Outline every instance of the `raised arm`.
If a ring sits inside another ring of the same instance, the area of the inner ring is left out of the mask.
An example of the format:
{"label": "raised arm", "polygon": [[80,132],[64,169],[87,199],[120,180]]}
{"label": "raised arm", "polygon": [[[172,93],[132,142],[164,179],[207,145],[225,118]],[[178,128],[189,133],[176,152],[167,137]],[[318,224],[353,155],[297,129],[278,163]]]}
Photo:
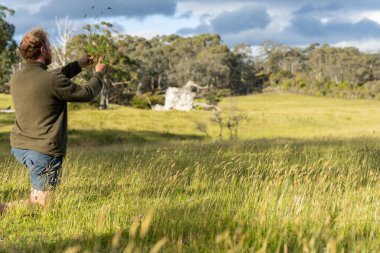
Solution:
{"label": "raised arm", "polygon": [[52,70],[54,72],[61,74],[65,76],[69,79],[73,78],[75,76],[81,72],[81,69],[86,67],[92,64],[93,62],[92,58],[88,55],[84,55],[77,61],[72,62],[63,67]]}
{"label": "raised arm", "polygon": [[52,70],[52,72],[55,72],[63,75],[67,78],[70,79],[72,78],[81,72],[81,68],[80,65],[78,61],[73,61],[75,62],[72,62],[63,67]]}
{"label": "raised arm", "polygon": [[56,97],[63,101],[70,102],[88,102],[94,99],[100,92],[102,88],[103,84],[103,74],[105,73],[107,66],[101,63],[101,58],[95,68],[95,72],[89,82],[85,85],[78,85],[71,81],[65,75],[61,74],[55,74],[53,82]]}
{"label": "raised arm", "polygon": [[65,76],[59,73],[55,78],[54,84],[55,88],[55,93],[56,97],[63,101],[70,102],[88,102],[94,99],[100,92],[102,88],[103,84],[102,74],[98,72],[93,75],[93,76],[90,80],[86,85],[80,85],[76,84],[70,80]]}

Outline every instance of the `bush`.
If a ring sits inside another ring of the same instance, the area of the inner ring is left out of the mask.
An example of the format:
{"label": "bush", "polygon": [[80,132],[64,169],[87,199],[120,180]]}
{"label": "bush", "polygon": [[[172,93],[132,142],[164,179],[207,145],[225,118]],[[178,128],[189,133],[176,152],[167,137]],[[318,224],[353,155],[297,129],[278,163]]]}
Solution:
{"label": "bush", "polygon": [[7,84],[2,84],[4,85],[0,85],[0,93],[9,94],[10,94],[10,86]]}
{"label": "bush", "polygon": [[293,78],[293,76],[290,71],[281,70],[281,71],[274,73],[270,74],[269,79],[271,85],[276,85],[280,84],[285,81]]}
{"label": "bush", "polygon": [[307,82],[306,82],[302,79],[301,78],[297,78],[296,80],[296,84],[298,88],[303,89],[307,87]]}
{"label": "bush", "polygon": [[281,83],[280,87],[281,85],[281,88],[286,89],[284,90],[291,88],[292,86],[292,80],[288,79],[286,80],[285,80]]}
{"label": "bush", "polygon": [[165,100],[164,96],[160,95],[154,95],[150,96],[146,95],[142,95],[140,96],[135,96],[131,101],[131,103],[132,107],[140,109],[150,109],[152,106],[157,104],[164,105],[165,101]]}
{"label": "bush", "polygon": [[207,103],[211,105],[215,105],[216,106],[221,100],[219,95],[215,89],[210,90],[208,93],[207,93],[205,97],[207,101]]}
{"label": "bush", "polygon": [[147,96],[143,95],[139,96],[136,96],[131,100],[131,104],[133,108],[144,109],[149,109],[150,107],[150,102]]}
{"label": "bush", "polygon": [[223,88],[225,89],[218,89],[217,95],[220,97],[228,97],[233,95],[233,93],[231,89],[227,89]]}
{"label": "bush", "polygon": [[164,105],[165,103],[165,97],[162,95],[154,95],[149,97],[151,105],[153,106],[154,105]]}
{"label": "bush", "polygon": [[338,84],[338,88],[341,90],[345,90],[350,88],[350,86],[348,82],[346,81],[344,81]]}

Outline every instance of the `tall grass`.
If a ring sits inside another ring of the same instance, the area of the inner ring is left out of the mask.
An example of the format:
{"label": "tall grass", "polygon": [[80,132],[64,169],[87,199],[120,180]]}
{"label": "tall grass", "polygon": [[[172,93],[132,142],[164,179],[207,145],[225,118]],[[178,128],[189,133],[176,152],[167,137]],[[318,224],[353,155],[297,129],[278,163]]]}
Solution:
{"label": "tall grass", "polygon": [[[380,141],[372,131],[379,124],[376,120],[377,102],[356,101],[351,108],[344,100],[312,100],[316,107],[308,104],[309,98],[288,95],[272,96],[263,95],[249,99],[239,98],[239,110],[246,108],[248,117],[256,117],[261,113],[268,114],[268,122],[291,122],[294,118],[307,120],[312,111],[306,108],[334,107],[335,110],[316,111],[314,120],[323,127],[320,134],[299,138],[276,138],[272,135],[251,140],[229,141],[201,140],[202,135],[184,123],[193,121],[192,115],[173,112],[167,114],[116,108],[105,114],[97,111],[85,110],[71,113],[71,125],[75,128],[71,135],[70,151],[65,160],[62,184],[56,191],[55,200],[45,209],[20,207],[0,216],[0,252],[145,252],[161,250],[165,252],[374,252],[380,251],[379,181]],[[0,203],[28,197],[29,191],[27,170],[17,163],[8,153],[8,144],[4,139],[0,147]],[[329,137],[323,137],[325,120],[324,113],[331,113],[333,122],[344,122],[344,117],[354,110],[360,119],[368,119],[361,124],[354,116],[347,127],[352,135]],[[151,117],[160,117],[172,123],[171,131],[163,131],[162,122],[158,121],[154,127],[148,128]],[[355,137],[357,132],[367,125],[365,137]],[[80,123],[85,117],[98,119],[90,124]],[[182,125],[186,136],[179,142],[174,140],[180,135]],[[131,118],[142,121],[132,125]],[[285,127],[272,123],[273,129]],[[129,131],[122,131],[122,121]],[[288,121],[292,109],[296,113]],[[271,107],[265,102],[269,98],[272,103]],[[115,123],[109,122],[113,114]],[[103,126],[99,124],[99,119],[104,120]],[[108,129],[104,135],[102,129]]]}
{"label": "tall grass", "polygon": [[[222,252],[227,250],[244,251],[294,252],[335,250],[376,252],[380,250],[379,185],[380,173],[378,169],[380,150],[378,140],[365,139],[335,140],[326,139],[304,140],[274,139],[229,143],[197,144],[173,144],[162,147],[124,148],[117,146],[90,149],[73,149],[65,162],[64,180],[56,195],[55,201],[46,209],[21,207],[1,216],[2,229],[0,235],[2,249],[28,252],[61,251],[69,247],[79,246],[81,250],[89,250],[94,252],[111,250],[113,238],[119,235],[117,251],[123,251],[132,239],[137,247],[145,253],[164,237],[168,240],[163,250],[175,253],[179,247],[186,252]],[[8,155],[1,155],[1,201],[15,200],[28,195],[27,170],[22,168]],[[144,238],[130,236],[130,231],[135,219],[144,219],[148,213],[154,213],[150,229]]]}

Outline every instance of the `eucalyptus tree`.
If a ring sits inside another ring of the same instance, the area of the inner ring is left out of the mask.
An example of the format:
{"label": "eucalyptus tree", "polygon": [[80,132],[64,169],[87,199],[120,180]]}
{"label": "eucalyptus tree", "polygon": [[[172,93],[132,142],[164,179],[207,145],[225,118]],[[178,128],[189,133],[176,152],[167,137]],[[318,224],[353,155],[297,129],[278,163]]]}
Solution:
{"label": "eucalyptus tree", "polygon": [[17,47],[15,41],[14,42],[13,37],[15,30],[15,26],[11,24],[6,21],[6,17],[9,15],[13,15],[14,11],[4,6],[0,5],[0,85],[4,84],[9,80],[12,70],[12,66],[17,62],[18,58],[16,52]]}
{"label": "eucalyptus tree", "polygon": [[235,47],[232,52],[232,56],[230,60],[231,75],[230,76],[230,87],[233,92],[239,94],[245,94],[249,93],[253,91],[261,91],[263,84],[259,82],[258,78],[256,77],[256,73],[258,72],[251,46],[244,44],[240,44]]}

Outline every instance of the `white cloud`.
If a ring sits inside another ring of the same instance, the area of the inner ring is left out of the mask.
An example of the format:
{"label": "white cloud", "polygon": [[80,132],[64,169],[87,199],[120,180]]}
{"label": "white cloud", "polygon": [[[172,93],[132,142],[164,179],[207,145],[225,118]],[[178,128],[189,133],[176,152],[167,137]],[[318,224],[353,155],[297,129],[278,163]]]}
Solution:
{"label": "white cloud", "polygon": [[344,41],[333,44],[330,46],[337,47],[355,47],[359,49],[360,51],[370,53],[376,53],[380,51],[380,39],[372,39],[370,40],[360,40]]}
{"label": "white cloud", "polygon": [[32,3],[34,4],[30,4],[30,0],[3,0],[3,5],[15,10],[19,9],[23,9],[27,11],[29,13],[33,15],[39,12],[43,6],[47,5],[53,1],[51,0],[36,0]]}
{"label": "white cloud", "polygon": [[376,22],[380,24],[380,11],[366,11],[368,12],[364,12],[360,13],[360,18],[366,18]]}
{"label": "white cloud", "polygon": [[269,30],[273,30],[280,31],[284,30],[286,26],[290,25],[290,20],[292,16],[292,12],[296,10],[292,8],[268,8],[267,11],[269,15],[270,15],[272,20],[271,21],[267,28]]}
{"label": "white cloud", "polygon": [[178,2],[177,7],[177,11],[179,12],[183,12],[192,11],[193,15],[200,18],[202,16],[206,14],[211,15],[209,18],[215,17],[222,13],[226,11],[235,11],[248,5],[252,5],[252,3],[249,3],[241,1],[236,1],[232,2],[228,1],[210,2],[202,1],[204,2],[194,1],[187,1],[185,2]]}
{"label": "white cloud", "polygon": [[134,18],[133,19],[122,17],[117,17],[109,18],[108,21],[112,22],[116,22],[122,26],[125,33],[132,35],[145,37],[146,38],[150,38],[156,35],[165,35],[173,34],[177,31],[178,27],[182,27],[192,25],[198,22],[198,19],[194,17],[186,18],[188,17],[179,17],[175,18],[158,15],[154,15],[148,17],[143,20],[138,19]]}

